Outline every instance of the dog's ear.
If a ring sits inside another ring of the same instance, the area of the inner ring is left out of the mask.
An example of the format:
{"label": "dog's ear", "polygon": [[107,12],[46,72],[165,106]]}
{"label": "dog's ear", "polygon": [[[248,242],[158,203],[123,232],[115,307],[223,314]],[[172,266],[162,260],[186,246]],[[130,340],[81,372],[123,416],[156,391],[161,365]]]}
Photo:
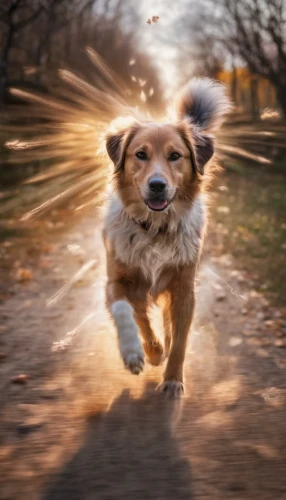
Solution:
{"label": "dog's ear", "polygon": [[186,121],[178,125],[179,132],[190,152],[192,165],[195,171],[198,171],[202,176],[204,173],[204,167],[206,164],[212,157],[214,153],[214,149],[215,141],[213,136],[199,133],[194,130],[191,130]]}
{"label": "dog's ear", "polygon": [[202,176],[204,173],[204,167],[212,157],[214,153],[214,138],[208,135],[198,135],[195,140],[195,167]]}
{"label": "dog's ear", "polygon": [[203,176],[204,171],[204,165],[210,160],[214,153],[214,138],[211,134],[216,131],[223,121],[225,114],[231,110],[231,103],[227,96],[225,89],[222,85],[207,78],[202,79],[193,79],[182,90],[176,100],[175,104],[178,119],[185,124],[183,136],[189,147],[192,153],[192,158],[195,169]]}
{"label": "dog's ear", "polygon": [[123,147],[123,141],[126,134],[126,130],[122,130],[116,134],[106,136],[106,148],[107,152],[115,167],[115,171],[117,171],[121,169],[124,164],[125,154],[124,156]]}
{"label": "dog's ear", "polygon": [[106,140],[106,148],[107,152],[115,167],[115,173],[119,172],[124,166],[125,159],[127,147],[128,147],[137,130],[138,130],[138,126],[134,125],[120,131],[115,134],[111,134],[107,135]]}

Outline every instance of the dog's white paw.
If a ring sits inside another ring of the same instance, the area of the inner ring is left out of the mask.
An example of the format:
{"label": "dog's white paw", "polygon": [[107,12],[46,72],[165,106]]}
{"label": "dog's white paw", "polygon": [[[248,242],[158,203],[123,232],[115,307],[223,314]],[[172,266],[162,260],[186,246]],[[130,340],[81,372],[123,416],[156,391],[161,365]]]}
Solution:
{"label": "dog's white paw", "polygon": [[165,393],[168,397],[177,398],[181,397],[184,393],[184,384],[181,382],[174,380],[166,380],[168,381],[164,381],[157,387],[157,391],[158,390]]}
{"label": "dog's white paw", "polygon": [[130,327],[125,329],[120,332],[119,341],[120,352],[126,368],[130,370],[131,373],[137,375],[143,370],[144,364],[144,353],[141,341],[138,336],[138,330],[136,325],[134,328]]}
{"label": "dog's white paw", "polygon": [[132,374],[139,375],[139,373],[143,370],[144,364],[144,358],[143,353],[129,352],[131,353],[129,353],[123,357],[124,363],[126,368],[129,369]]}
{"label": "dog's white paw", "polygon": [[137,375],[143,370],[144,362],[144,354],[141,341],[138,334],[138,327],[133,316],[133,309],[129,303],[125,300],[120,300],[112,304],[111,310],[117,329],[118,333],[119,349],[126,368],[130,369],[130,372]]}

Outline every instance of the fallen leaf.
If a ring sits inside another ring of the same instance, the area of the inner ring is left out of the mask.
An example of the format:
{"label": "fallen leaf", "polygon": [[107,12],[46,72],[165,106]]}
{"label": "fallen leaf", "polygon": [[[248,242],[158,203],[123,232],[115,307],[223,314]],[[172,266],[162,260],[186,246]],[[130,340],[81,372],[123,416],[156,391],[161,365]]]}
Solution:
{"label": "fallen leaf", "polygon": [[226,299],[226,294],[222,292],[220,293],[216,296],[216,300],[218,301],[222,301]]}
{"label": "fallen leaf", "polygon": [[32,301],[30,300],[26,300],[25,302],[24,300],[23,307],[23,308],[27,308],[31,306],[32,305]]}
{"label": "fallen leaf", "polygon": [[11,381],[16,384],[26,384],[26,383],[31,377],[30,375],[24,374],[20,374],[11,378]]}
{"label": "fallen leaf", "polygon": [[11,294],[7,293],[5,294],[0,294],[0,300],[3,301],[8,300],[11,296]]}
{"label": "fallen leaf", "polygon": [[277,347],[281,348],[285,348],[286,346],[286,339],[281,339],[283,338],[279,339],[278,339],[274,341],[274,345]]}
{"label": "fallen leaf", "polygon": [[219,213],[228,214],[230,211],[229,207],[225,206],[221,206],[217,207],[217,212]]}
{"label": "fallen leaf", "polygon": [[32,278],[32,273],[29,269],[25,268],[19,268],[17,271],[16,275],[16,279],[20,282],[30,281]]}
{"label": "fallen leaf", "polygon": [[276,359],[275,361],[278,367],[282,369],[286,369],[286,359]]}
{"label": "fallen leaf", "polygon": [[270,341],[269,338],[265,337],[258,337],[256,338],[249,338],[247,341],[247,342],[249,345],[264,346],[268,346],[270,345]]}
{"label": "fallen leaf", "polygon": [[285,404],[286,400],[286,390],[284,389],[279,389],[275,387],[271,387],[269,388],[268,388],[261,394],[266,403],[270,404],[274,406],[282,406]]}
{"label": "fallen leaf", "polygon": [[277,310],[273,312],[273,317],[276,318],[280,318],[282,317],[282,313],[279,311]]}
{"label": "fallen leaf", "polygon": [[271,109],[267,108],[265,108],[260,116],[261,119],[264,120],[268,120],[275,119],[279,118],[279,112],[276,110]]}
{"label": "fallen leaf", "polygon": [[157,23],[159,19],[159,16],[152,16],[152,21],[155,23]]}
{"label": "fallen leaf", "polygon": [[265,358],[269,357],[269,353],[266,349],[262,348],[258,348],[256,351],[256,355],[260,357]]}
{"label": "fallen leaf", "polygon": [[52,266],[52,260],[49,258],[45,257],[41,257],[39,261],[38,267],[41,269],[50,269]]}
{"label": "fallen leaf", "polygon": [[151,25],[151,20],[149,18],[147,21],[147,24]]}
{"label": "fallen leaf", "polygon": [[53,246],[49,244],[45,243],[42,243],[40,246],[39,250],[42,252],[47,253],[49,253],[53,251]]}
{"label": "fallen leaf", "polygon": [[242,343],[242,339],[239,337],[231,337],[229,340],[228,344],[232,347],[235,347],[241,344]]}

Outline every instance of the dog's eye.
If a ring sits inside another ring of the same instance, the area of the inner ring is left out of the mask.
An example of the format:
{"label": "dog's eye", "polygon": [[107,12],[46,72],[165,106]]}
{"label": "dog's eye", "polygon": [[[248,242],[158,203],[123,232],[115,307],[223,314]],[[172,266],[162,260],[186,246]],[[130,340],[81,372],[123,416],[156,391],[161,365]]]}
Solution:
{"label": "dog's eye", "polygon": [[178,152],[173,152],[169,157],[169,161],[174,161],[178,160],[181,156]]}
{"label": "dog's eye", "polygon": [[147,160],[147,156],[145,152],[144,151],[140,151],[136,153],[136,157],[141,160]]}

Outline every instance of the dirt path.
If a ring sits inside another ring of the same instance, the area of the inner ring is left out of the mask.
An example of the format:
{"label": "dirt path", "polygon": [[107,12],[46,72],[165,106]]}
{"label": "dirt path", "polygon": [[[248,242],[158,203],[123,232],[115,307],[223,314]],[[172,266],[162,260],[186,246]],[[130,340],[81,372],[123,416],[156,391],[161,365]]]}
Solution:
{"label": "dirt path", "polygon": [[[43,499],[47,500],[186,499],[286,500],[285,464],[286,420],[285,350],[281,346],[286,338],[282,336],[283,323],[278,313],[269,315],[270,308],[263,296],[257,296],[243,276],[235,270],[231,257],[227,255],[211,257],[214,234],[210,234],[201,270],[196,318],[188,348],[185,378],[188,392],[181,402],[166,401],[154,389],[160,380],[162,369],[146,365],[143,376],[135,377],[124,371],[117,351],[115,333],[103,306],[104,261],[99,235],[94,228],[94,215],[90,215],[57,238],[44,231],[36,253],[33,244],[26,243],[16,269],[5,274],[5,291],[1,308],[0,348],[1,396],[1,451],[0,500]],[[46,300],[53,296],[85,262],[90,262],[91,269],[52,307],[46,308]],[[80,332],[65,351],[52,352],[51,346],[81,324]],[[14,249],[9,244],[5,247],[7,266]],[[32,269],[32,274],[25,277],[24,269]],[[21,373],[28,376],[23,381],[17,378]],[[154,319],[158,328],[160,322],[156,312]],[[21,244],[19,240],[14,240],[13,246]]]}

